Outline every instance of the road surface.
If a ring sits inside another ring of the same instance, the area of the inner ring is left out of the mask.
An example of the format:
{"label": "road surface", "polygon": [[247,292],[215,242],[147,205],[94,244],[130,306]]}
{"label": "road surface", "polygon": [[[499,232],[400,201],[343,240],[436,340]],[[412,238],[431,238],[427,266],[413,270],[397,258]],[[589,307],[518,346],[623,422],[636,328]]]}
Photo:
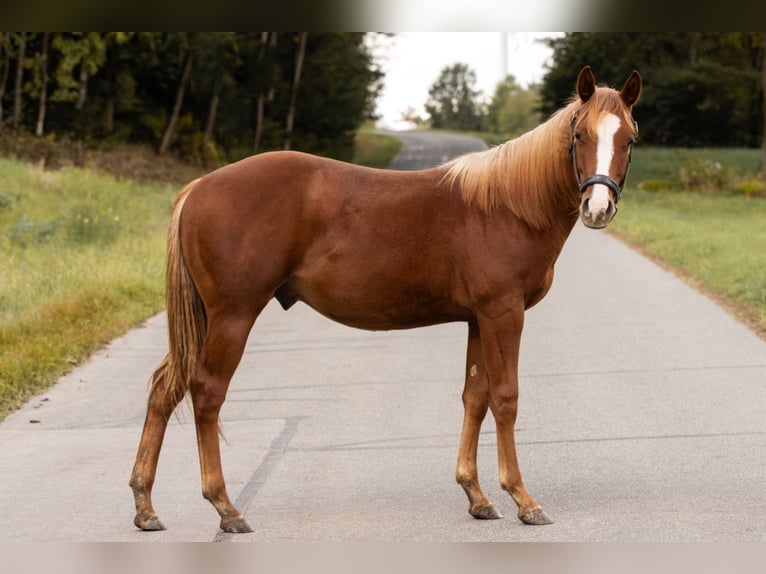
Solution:
{"label": "road surface", "polygon": [[270,304],[257,322],[222,413],[227,441],[222,450],[229,491],[256,532],[232,537],[219,532],[216,511],[201,498],[193,422],[188,407],[170,425],[160,461],[153,500],[167,531],[147,534],[132,527],[133,501],[127,484],[143,422],[147,380],[166,347],[165,317],[161,314],[118,339],[0,424],[0,539],[7,541],[682,541],[766,541],[766,343],[703,296],[604,232],[588,230],[578,224],[558,263],[556,280],[547,298],[527,314],[521,359],[521,392],[517,434],[520,462],[526,485],[556,523],[542,527],[525,526],[515,519],[515,505],[498,487],[494,428],[488,418],[480,439],[479,468],[484,490],[506,518],[480,522],[469,517],[465,496],[453,477],[462,418],[461,401],[466,326],[453,324],[401,332],[364,332],[334,324],[299,303],[287,313]]}
{"label": "road surface", "polygon": [[398,138],[403,142],[403,146],[390,165],[391,169],[407,170],[428,168],[436,166],[464,153],[486,149],[485,141],[474,137],[455,134],[412,131],[410,132],[383,132]]}

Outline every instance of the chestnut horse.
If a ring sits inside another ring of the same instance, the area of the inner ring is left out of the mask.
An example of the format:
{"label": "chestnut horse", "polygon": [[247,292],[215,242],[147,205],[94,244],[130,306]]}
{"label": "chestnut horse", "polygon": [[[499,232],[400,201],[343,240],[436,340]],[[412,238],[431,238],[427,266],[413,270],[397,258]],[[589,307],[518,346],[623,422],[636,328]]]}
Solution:
{"label": "chestnut horse", "polygon": [[614,217],[637,134],[631,111],[643,87],[639,72],[633,71],[620,91],[597,85],[589,66],[579,72],[573,100],[536,129],[490,150],[468,154],[436,168],[409,172],[370,169],[292,151],[266,153],[223,167],[187,185],[178,195],[169,226],[167,281],[169,352],[153,374],[146,418],[131,479],[137,513],[133,524],[144,530],[164,529],[150,501],[158,459],[168,419],[187,391],[191,394],[200,460],[203,496],[217,509],[225,532],[248,532],[252,529],[227,496],[219,452],[219,412],[255,319],[273,297],[286,309],[299,300],[341,324],[370,330],[401,329],[457,321],[468,323],[467,359],[463,397],[465,412],[455,477],[468,496],[470,515],[484,519],[501,517],[479,486],[476,461],[480,427],[489,407],[496,422],[500,483],[518,505],[518,517],[526,524],[547,524],[551,521],[524,486],[517,461],[514,433],[518,392],[517,365],[525,311],[543,298],[552,283],[554,264],[578,217],[589,227],[602,228]]}

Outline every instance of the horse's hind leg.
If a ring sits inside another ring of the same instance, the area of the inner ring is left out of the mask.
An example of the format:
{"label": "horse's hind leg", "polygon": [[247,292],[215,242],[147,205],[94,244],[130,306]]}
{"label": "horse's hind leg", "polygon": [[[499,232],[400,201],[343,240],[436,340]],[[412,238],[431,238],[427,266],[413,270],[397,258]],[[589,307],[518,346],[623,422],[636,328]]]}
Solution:
{"label": "horse's hind leg", "polygon": [[203,496],[211,502],[221,517],[221,530],[232,533],[253,532],[242,515],[232,504],[227,493],[222,470],[219,443],[219,412],[224,401],[231,378],[241,358],[248,335],[257,313],[244,312],[213,313],[209,318],[208,330],[190,387],[194,413],[200,462]]}
{"label": "horse's hind leg", "polygon": [[151,499],[151,492],[155,479],[158,460],[168,421],[181,397],[165,396],[165,379],[164,370],[162,366],[156,372],[148,402],[147,413],[135,463],[130,480],[130,485],[134,494],[136,513],[134,520],[135,526],[143,530],[153,531],[165,529],[154,510]]}
{"label": "horse's hind leg", "polygon": [[469,500],[469,514],[478,519],[495,519],[503,517],[483,493],[478,482],[477,455],[478,444],[481,425],[489,407],[489,388],[485,364],[478,327],[474,324],[469,324],[465,385],[463,394],[464,416],[456,473],[457,482],[462,486]]}

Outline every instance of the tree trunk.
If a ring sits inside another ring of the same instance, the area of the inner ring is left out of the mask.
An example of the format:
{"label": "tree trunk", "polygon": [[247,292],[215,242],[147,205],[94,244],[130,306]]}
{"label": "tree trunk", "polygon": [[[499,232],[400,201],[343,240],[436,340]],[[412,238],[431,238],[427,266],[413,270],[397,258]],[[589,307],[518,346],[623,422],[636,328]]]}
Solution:
{"label": "tree trunk", "polygon": [[[263,130],[263,123],[266,101],[272,101],[274,94],[273,88],[269,88],[268,97],[265,93],[266,86],[259,86],[259,93],[256,106],[256,122],[253,141],[253,153],[258,153],[261,142]],[[276,47],[277,36],[278,32],[262,32],[261,39],[262,44],[259,59],[262,63],[270,48]]]}
{"label": "tree trunk", "polygon": [[217,83],[214,87],[209,106],[205,129],[203,137],[203,146],[206,148],[212,139],[212,135],[215,123],[219,101],[218,87]]}
{"label": "tree trunk", "polygon": [[297,99],[297,95],[305,52],[307,36],[307,32],[301,32],[296,54],[295,68],[291,92],[290,105],[287,117],[285,131],[285,138],[284,149],[287,150],[291,149],[291,143],[294,121],[295,111]]}
{"label": "tree trunk", "polygon": [[107,97],[105,106],[104,119],[103,131],[105,136],[112,134],[114,127],[114,117],[116,97],[112,94]]}
{"label": "tree trunk", "polygon": [[696,66],[698,61],[698,49],[701,37],[701,32],[690,32],[689,59],[691,66]]}
{"label": "tree trunk", "polygon": [[254,133],[254,139],[253,152],[258,153],[260,146],[262,135],[265,100],[265,96],[261,94],[257,98],[256,115],[256,125]]}
{"label": "tree trunk", "polygon": [[762,145],[761,176],[765,184],[766,182],[766,33],[764,33],[763,58],[762,68],[761,70],[763,89],[763,122]]}
{"label": "tree trunk", "polygon": [[14,99],[13,126],[15,130],[19,129],[21,121],[22,103],[22,92],[23,70],[25,57],[26,43],[26,32],[20,32],[18,35],[18,52],[14,90]]}
{"label": "tree trunk", "polygon": [[3,60],[3,70],[2,77],[0,80],[0,129],[2,129],[4,115],[4,111],[2,101],[5,94],[7,82],[9,76],[10,66],[10,46],[9,35],[5,34],[3,37],[3,49],[4,53]]}
{"label": "tree trunk", "polygon": [[42,136],[44,132],[44,123],[46,114],[47,100],[48,68],[48,54],[49,32],[44,32],[43,36],[42,55],[40,63],[41,84],[40,89],[38,115],[36,124],[35,135]]}
{"label": "tree trunk", "polygon": [[192,65],[192,56],[191,51],[188,51],[185,56],[183,68],[177,91],[176,97],[172,112],[165,129],[158,149],[158,154],[161,155],[165,153],[169,147],[171,138],[180,113],[184,97],[186,85],[190,76]]}
{"label": "tree trunk", "polygon": [[80,67],[78,95],[75,107],[77,110],[81,110],[85,103],[87,95],[87,88],[89,76],[87,69],[83,63],[81,62]]}

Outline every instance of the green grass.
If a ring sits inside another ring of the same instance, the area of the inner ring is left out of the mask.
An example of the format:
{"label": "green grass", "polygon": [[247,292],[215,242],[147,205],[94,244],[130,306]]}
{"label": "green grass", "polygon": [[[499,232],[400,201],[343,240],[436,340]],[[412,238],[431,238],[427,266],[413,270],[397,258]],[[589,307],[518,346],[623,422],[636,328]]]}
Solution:
{"label": "green grass", "polygon": [[680,275],[724,305],[762,337],[766,338],[766,203],[763,183],[759,177],[760,149],[728,148],[681,149],[648,147],[639,145],[635,149],[627,189],[621,202],[619,215],[610,227],[618,236],[677,271]]}
{"label": "green grass", "polygon": [[0,158],[0,418],[33,394],[40,392],[96,349],[163,307],[164,299],[164,254],[165,232],[175,187],[163,185],[143,185],[73,168],[53,172],[41,170],[16,160]]}
{"label": "green grass", "polygon": [[356,134],[355,145],[355,154],[353,159],[353,163],[378,168],[387,168],[402,146],[401,140],[391,136],[375,133],[369,130],[361,130]]}
{"label": "green grass", "polygon": [[665,262],[694,284],[711,295],[752,328],[761,336],[766,338],[766,199],[745,196],[740,194],[677,192],[652,192],[631,188],[626,191],[621,202],[619,214],[610,227],[617,235],[644,252]]}
{"label": "green grass", "polygon": [[638,144],[633,151],[633,162],[630,169],[629,183],[633,184],[649,180],[661,180],[671,183],[679,181],[682,168],[688,172],[705,165],[717,167],[720,174],[715,178],[728,179],[750,178],[757,176],[760,168],[761,153],[760,149],[736,148],[661,148]]}

